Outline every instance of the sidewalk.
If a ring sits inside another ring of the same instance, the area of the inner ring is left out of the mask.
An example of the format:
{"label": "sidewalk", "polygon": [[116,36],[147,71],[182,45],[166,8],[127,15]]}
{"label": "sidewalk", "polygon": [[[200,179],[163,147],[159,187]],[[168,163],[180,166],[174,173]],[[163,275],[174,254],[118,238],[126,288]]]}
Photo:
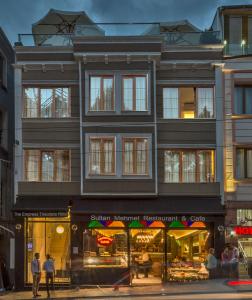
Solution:
{"label": "sidewalk", "polygon": [[[113,288],[109,287],[100,287],[88,288],[80,289],[79,291],[71,289],[58,290],[53,294],[51,299],[79,299],[106,298],[110,299],[116,297],[123,297],[161,295],[172,295],[195,294],[227,293],[242,292],[251,292],[251,299],[252,297],[252,285],[232,286],[233,287],[228,286],[224,280],[217,280],[205,281],[180,284],[176,283],[168,283],[161,285],[146,286],[126,287],[120,287],[119,291],[113,291]],[[23,292],[16,292],[8,293],[0,295],[0,299],[7,300],[21,300],[31,299],[32,295],[31,291],[27,291]],[[41,297],[36,299],[46,299],[46,291],[40,291]]]}

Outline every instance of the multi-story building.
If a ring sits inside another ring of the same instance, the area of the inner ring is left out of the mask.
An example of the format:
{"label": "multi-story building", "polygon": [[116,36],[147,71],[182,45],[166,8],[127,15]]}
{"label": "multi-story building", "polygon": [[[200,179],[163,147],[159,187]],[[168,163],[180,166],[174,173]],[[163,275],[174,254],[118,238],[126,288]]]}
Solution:
{"label": "multi-story building", "polygon": [[218,65],[217,72],[219,79],[220,100],[223,104],[223,125],[219,135],[223,138],[224,176],[224,185],[226,212],[227,241],[234,242],[238,241],[239,248],[245,258],[245,262],[252,260],[252,241],[251,237],[252,231],[252,198],[251,194],[252,190],[252,124],[251,120],[252,112],[252,101],[250,95],[252,88],[252,62],[251,58],[252,34],[252,5],[246,5],[242,6],[228,6],[220,7],[217,12],[212,26],[213,30],[220,30],[224,46],[224,55],[222,64]]}
{"label": "multi-story building", "polygon": [[[56,272],[55,281],[59,284],[112,284],[122,278],[121,282],[129,284],[131,279],[128,272],[143,249],[147,251],[152,260],[148,278],[133,279],[133,283],[150,283],[178,279],[206,278],[207,274],[201,264],[204,260],[209,247],[215,247],[218,258],[224,246],[224,203],[226,192],[223,153],[227,122],[223,122],[223,73],[223,45],[218,30],[201,31],[187,21],[171,22],[154,24],[116,25],[95,24],[83,13],[63,12],[52,10],[33,27],[33,35],[20,35],[15,47],[16,151],[15,181],[16,203],[14,212],[16,221],[16,287],[20,288],[32,282],[30,263],[35,252],[40,252],[42,261],[48,252],[55,260]],[[191,272],[177,272],[183,264],[190,266]]]}
{"label": "multi-story building", "polygon": [[3,283],[0,274],[0,289],[4,287],[10,287],[11,283],[9,283],[13,280],[14,258],[14,232],[12,226],[13,220],[12,216],[13,198],[13,158],[14,136],[14,73],[12,68],[12,64],[14,61],[14,51],[2,29],[0,27],[0,262],[2,267],[4,264],[4,267],[8,273],[9,279]]}

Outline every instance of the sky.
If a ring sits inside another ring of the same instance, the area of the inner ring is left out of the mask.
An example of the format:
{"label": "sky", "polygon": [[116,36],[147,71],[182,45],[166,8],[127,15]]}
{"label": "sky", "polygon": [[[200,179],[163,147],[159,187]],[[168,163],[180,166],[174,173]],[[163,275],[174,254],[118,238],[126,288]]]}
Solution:
{"label": "sky", "polygon": [[0,25],[11,42],[12,43],[16,42],[18,33],[31,33],[31,25],[43,17],[48,11],[51,8],[62,10],[75,11],[84,10],[94,22],[100,23],[105,22],[150,22],[171,21],[187,19],[197,27],[201,29],[209,28],[213,19],[217,7],[224,5],[252,4],[252,0],[162,0],[0,0]]}

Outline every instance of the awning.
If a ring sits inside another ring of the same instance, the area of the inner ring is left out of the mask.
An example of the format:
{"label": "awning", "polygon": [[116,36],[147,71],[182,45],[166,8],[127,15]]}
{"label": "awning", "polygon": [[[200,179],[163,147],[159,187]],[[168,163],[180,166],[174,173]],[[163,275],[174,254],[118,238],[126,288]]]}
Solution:
{"label": "awning", "polygon": [[138,214],[161,214],[159,215],[168,214],[177,214],[179,215],[190,214],[224,215],[224,207],[221,203],[220,197],[162,197],[155,199],[121,199],[117,198],[113,199],[98,199],[80,200],[74,201],[71,210],[73,214],[125,214],[129,215]]}

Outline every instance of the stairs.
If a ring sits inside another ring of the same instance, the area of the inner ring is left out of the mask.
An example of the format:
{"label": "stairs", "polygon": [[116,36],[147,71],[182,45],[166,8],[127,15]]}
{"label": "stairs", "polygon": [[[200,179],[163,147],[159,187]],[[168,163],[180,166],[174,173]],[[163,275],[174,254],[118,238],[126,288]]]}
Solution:
{"label": "stairs", "polygon": [[239,263],[239,270],[238,268],[239,275],[239,279],[248,279],[250,278],[248,274],[248,269],[247,265],[243,263]]}

